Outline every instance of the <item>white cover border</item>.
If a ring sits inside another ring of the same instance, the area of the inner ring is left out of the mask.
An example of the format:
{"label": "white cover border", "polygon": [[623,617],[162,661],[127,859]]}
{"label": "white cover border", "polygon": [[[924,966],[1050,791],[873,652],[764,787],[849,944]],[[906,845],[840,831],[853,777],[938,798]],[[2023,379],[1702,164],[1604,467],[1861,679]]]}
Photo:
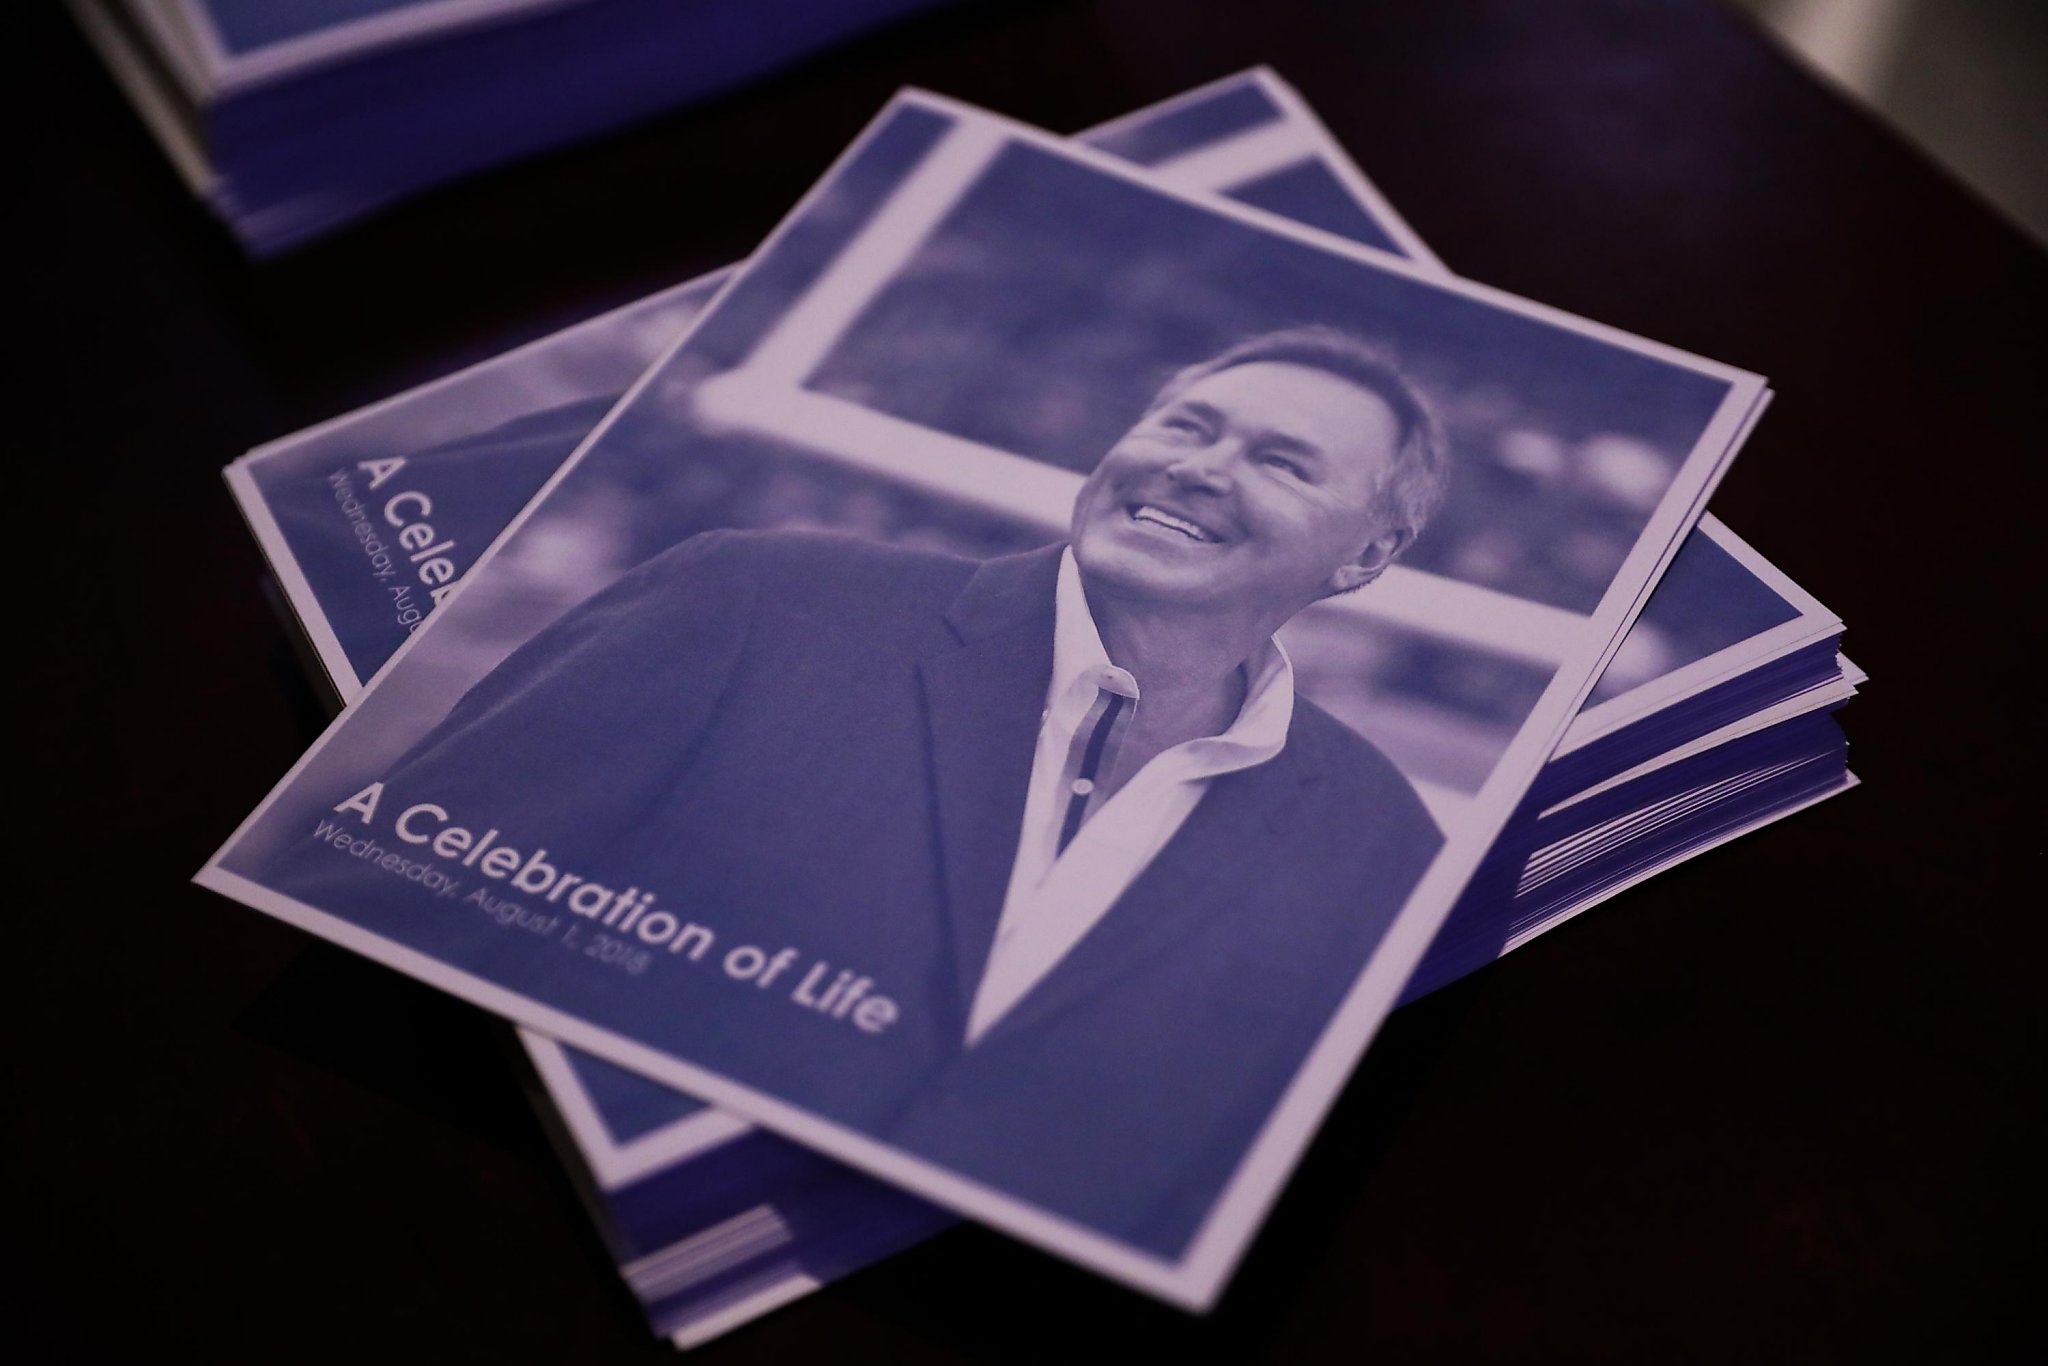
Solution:
{"label": "white cover border", "polygon": [[671,1165],[714,1149],[755,1130],[748,1122],[713,1108],[669,1123],[629,1141],[616,1140],[560,1043],[528,1028],[518,1028],[518,1037],[600,1186],[607,1194]]}
{"label": "white cover border", "polygon": [[137,5],[153,9],[168,3],[188,28],[209,92],[215,97],[239,93],[259,85],[364,56],[379,49],[427,39],[465,27],[508,21],[547,9],[567,7],[585,0],[415,0],[404,8],[369,15],[235,54],[227,46],[205,0],[132,0]]}
{"label": "white cover border", "polygon": [[1557,749],[1559,756],[1569,754],[1630,723],[1723,681],[1842,631],[1842,620],[1710,513],[1701,515],[1697,528],[1794,609],[1798,616],[1580,712]]}

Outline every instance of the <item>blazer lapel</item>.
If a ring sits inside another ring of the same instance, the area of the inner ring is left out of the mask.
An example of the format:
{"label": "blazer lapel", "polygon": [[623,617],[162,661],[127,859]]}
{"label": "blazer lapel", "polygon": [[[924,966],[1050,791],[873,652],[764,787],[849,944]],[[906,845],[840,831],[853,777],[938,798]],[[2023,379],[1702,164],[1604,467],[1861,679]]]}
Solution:
{"label": "blazer lapel", "polygon": [[987,562],[978,569],[946,614],[946,631],[919,660],[930,737],[934,803],[956,997],[962,1028],[987,960],[1014,860],[1052,659],[1055,586],[1061,546]]}
{"label": "blazer lapel", "polygon": [[1314,855],[1297,847],[1295,811],[1321,775],[1320,764],[1290,737],[1289,745],[1267,763],[1216,778],[1185,822],[1097,924],[986,1034],[979,1047],[994,1046],[1015,1031],[1025,1031],[1116,986],[1120,978],[1161,961],[1199,938],[1216,918],[1246,906],[1294,858]]}

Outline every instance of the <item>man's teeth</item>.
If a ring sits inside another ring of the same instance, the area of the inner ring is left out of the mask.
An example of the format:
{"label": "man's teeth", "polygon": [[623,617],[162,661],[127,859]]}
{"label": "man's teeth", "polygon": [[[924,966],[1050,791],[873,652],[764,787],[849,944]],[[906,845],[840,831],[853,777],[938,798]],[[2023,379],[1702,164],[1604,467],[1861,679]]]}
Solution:
{"label": "man's teeth", "polygon": [[1192,522],[1148,505],[1140,505],[1132,514],[1133,520],[1149,522],[1177,532],[1199,542],[1214,542],[1219,538]]}

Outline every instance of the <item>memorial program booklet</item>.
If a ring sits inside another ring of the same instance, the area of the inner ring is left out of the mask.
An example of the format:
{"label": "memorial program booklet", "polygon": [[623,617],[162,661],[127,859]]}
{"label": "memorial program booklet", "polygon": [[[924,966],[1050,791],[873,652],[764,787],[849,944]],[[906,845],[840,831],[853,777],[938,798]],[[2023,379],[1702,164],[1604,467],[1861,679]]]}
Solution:
{"label": "memorial program booklet", "polygon": [[[1634,804],[1570,824],[1569,836],[1534,857],[1520,887],[1469,890],[1408,986],[1412,999],[1658,870],[1850,785],[1831,721],[1813,717],[1853,692],[1831,654],[1841,623],[1709,515],[1686,540],[1537,785],[1564,767],[1585,790],[1542,817],[1525,806],[1488,859],[1550,840],[1560,823],[1607,793]],[[425,498],[460,574],[715,290],[715,275],[677,287],[396,397],[259,448],[230,467],[226,475],[318,656],[317,672],[346,700],[423,619],[409,591],[394,598],[377,513],[397,499]],[[849,1170],[798,1159],[784,1144],[698,1102],[522,1030],[545,1094],[540,1103],[593,1192],[595,1214],[655,1328],[690,1346],[950,1223],[944,1213]],[[1426,262],[1430,255],[1294,92],[1269,71],[1253,70],[1186,93],[1079,136],[1183,188],[1213,190]],[[1763,758],[1730,753],[1749,734],[1799,724],[1808,749],[1778,741]],[[1652,727],[1666,751],[1642,761],[1608,751],[1631,731]],[[405,471],[365,504],[356,484],[396,457]],[[1550,459],[1598,462],[1611,442],[1549,453]],[[1654,802],[1636,802],[1637,788],[1661,782]]]}
{"label": "memorial program booklet", "polygon": [[[948,100],[910,92],[893,102],[468,577],[199,876],[201,882],[660,1081],[679,1086],[919,1194],[1186,1306],[1212,1301],[1330,1099],[1572,717],[1764,398],[1760,378],[1430,271],[1252,208],[1167,190],[1124,165]],[[1494,584],[1453,552],[1478,532],[1445,467],[1494,461],[1508,425],[1566,437],[1627,433],[1647,495],[1626,512],[1565,485],[1489,518],[1581,519],[1586,553]],[[538,567],[579,568],[586,599],[568,606],[527,593]]]}

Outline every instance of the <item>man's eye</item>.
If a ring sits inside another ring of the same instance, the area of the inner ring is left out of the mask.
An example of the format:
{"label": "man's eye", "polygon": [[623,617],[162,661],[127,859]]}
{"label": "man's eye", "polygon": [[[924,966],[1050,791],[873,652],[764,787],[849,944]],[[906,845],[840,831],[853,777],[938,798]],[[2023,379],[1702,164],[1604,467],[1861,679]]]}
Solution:
{"label": "man's eye", "polygon": [[1262,463],[1269,468],[1276,469],[1289,475],[1294,478],[1305,480],[1307,476],[1306,470],[1300,463],[1289,457],[1278,453],[1266,452],[1260,458]]}
{"label": "man's eye", "polygon": [[1203,425],[1189,416],[1169,415],[1161,419],[1160,426],[1170,433],[1199,439],[1204,433]]}

